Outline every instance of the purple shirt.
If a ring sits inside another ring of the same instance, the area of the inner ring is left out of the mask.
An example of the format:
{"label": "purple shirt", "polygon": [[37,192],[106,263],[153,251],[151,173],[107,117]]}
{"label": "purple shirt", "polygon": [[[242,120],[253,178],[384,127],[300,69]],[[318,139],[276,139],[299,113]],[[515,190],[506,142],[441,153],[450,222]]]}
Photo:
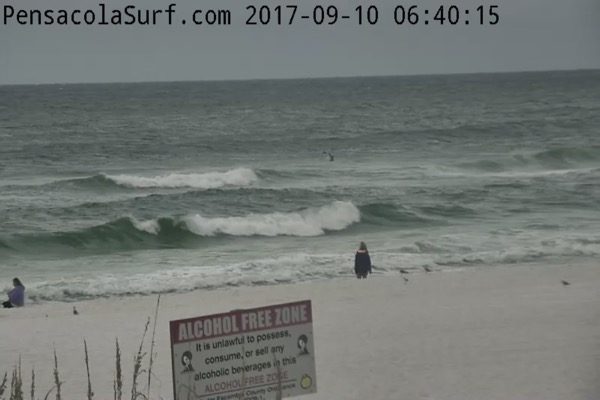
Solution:
{"label": "purple shirt", "polygon": [[17,286],[12,289],[12,290],[8,292],[9,301],[14,305],[12,306],[19,307],[24,306],[24,295],[25,287],[23,286]]}

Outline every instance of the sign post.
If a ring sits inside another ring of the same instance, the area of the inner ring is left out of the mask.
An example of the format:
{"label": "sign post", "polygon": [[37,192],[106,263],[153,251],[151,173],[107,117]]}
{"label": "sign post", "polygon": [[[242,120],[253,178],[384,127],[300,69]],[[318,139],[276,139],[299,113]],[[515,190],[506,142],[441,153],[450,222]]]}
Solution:
{"label": "sign post", "polygon": [[316,392],[315,356],[312,328],[312,310],[310,300],[235,311],[225,313],[171,321],[170,327],[173,379],[175,400],[271,400]]}

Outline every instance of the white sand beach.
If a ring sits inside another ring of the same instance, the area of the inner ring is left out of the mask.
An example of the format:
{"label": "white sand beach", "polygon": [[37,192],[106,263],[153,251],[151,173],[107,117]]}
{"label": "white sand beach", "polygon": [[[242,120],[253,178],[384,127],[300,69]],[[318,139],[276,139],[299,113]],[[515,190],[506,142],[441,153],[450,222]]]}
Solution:
{"label": "white sand beach", "polygon": [[[522,265],[411,273],[407,284],[399,275],[372,275],[368,280],[342,279],[290,285],[247,287],[162,295],[158,319],[155,362],[151,398],[172,399],[171,363],[168,321],[178,319],[297,300],[312,299],[318,393],[301,397],[310,400],[393,399],[496,400],[600,400],[600,265],[590,264],[568,266]],[[50,303],[0,311],[0,372],[11,371],[20,355],[27,394],[32,367],[36,372],[36,392],[41,399],[52,385],[53,347],[57,352],[64,399],[85,398],[87,387],[83,347],[85,337],[89,348],[94,399],[113,399],[115,337],[120,339],[126,390],[130,390],[133,356],[137,350],[146,319],[154,314],[156,295],[95,300],[76,303]],[[80,315],[73,315],[72,306],[77,306]],[[568,287],[560,283],[562,279],[571,282]]]}

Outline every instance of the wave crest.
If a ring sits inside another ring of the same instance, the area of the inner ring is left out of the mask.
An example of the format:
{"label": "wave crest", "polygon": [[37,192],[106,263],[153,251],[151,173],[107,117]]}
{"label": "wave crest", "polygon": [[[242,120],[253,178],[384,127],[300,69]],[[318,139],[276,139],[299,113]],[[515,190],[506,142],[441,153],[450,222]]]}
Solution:
{"label": "wave crest", "polygon": [[330,231],[340,231],[360,220],[360,211],[350,202],[336,201],[319,208],[309,208],[295,212],[277,212],[265,214],[252,214],[236,217],[204,217],[198,214],[179,217],[163,217],[152,219],[140,220],[133,217],[124,217],[102,224],[74,231],[54,232],[26,235],[17,235],[0,240],[0,252],[38,252],[63,254],[66,247],[69,252],[75,250],[92,253],[139,249],[196,247],[201,238],[221,235],[240,236],[318,236]]}
{"label": "wave crest", "polygon": [[328,205],[318,208],[312,208],[296,212],[288,213],[277,212],[268,214],[252,214],[241,217],[227,217],[207,218],[198,214],[184,218],[184,222],[190,231],[201,236],[214,236],[220,234],[236,236],[278,236],[282,235],[291,236],[318,236],[323,234],[327,231],[339,231],[360,220],[360,211],[350,202],[336,201]]}
{"label": "wave crest", "polygon": [[227,186],[247,186],[257,181],[258,177],[252,169],[244,168],[238,168],[223,172],[191,173],[171,173],[152,177],[148,177],[133,175],[103,175],[108,179],[119,185],[134,188],[174,188],[187,187],[201,189],[212,189]]}

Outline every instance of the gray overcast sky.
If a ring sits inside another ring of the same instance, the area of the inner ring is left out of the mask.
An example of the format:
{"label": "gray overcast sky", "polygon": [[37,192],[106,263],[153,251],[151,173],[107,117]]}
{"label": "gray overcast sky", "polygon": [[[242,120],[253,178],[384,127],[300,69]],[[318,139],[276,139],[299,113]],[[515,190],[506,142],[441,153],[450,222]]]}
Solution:
{"label": "gray overcast sky", "polygon": [[[123,7],[130,3],[140,8],[166,8],[170,2],[176,3],[176,24],[147,27],[44,27],[20,26],[14,22],[0,25],[0,83],[111,82],[316,77],[445,73],[600,68],[600,0],[498,0],[488,3],[478,0],[301,0],[293,1],[253,0],[104,0],[108,7]],[[314,5],[335,5],[345,14],[353,15],[356,5],[378,5],[380,22],[375,26],[356,26],[356,18],[330,26],[316,26],[300,19],[291,27],[244,25],[248,13],[245,9],[248,4],[298,4],[298,14],[308,14]],[[418,4],[420,8],[434,10],[441,4],[448,6],[454,4],[471,10],[469,25],[449,26],[423,25],[398,27],[393,22],[393,10],[397,4]],[[198,27],[191,24],[181,25],[179,21],[198,8],[227,8],[232,11],[233,25],[225,27]],[[98,9],[99,0],[0,0],[0,6],[11,5],[17,8]],[[500,23],[495,26],[479,26],[474,10],[479,4],[499,4]]]}

